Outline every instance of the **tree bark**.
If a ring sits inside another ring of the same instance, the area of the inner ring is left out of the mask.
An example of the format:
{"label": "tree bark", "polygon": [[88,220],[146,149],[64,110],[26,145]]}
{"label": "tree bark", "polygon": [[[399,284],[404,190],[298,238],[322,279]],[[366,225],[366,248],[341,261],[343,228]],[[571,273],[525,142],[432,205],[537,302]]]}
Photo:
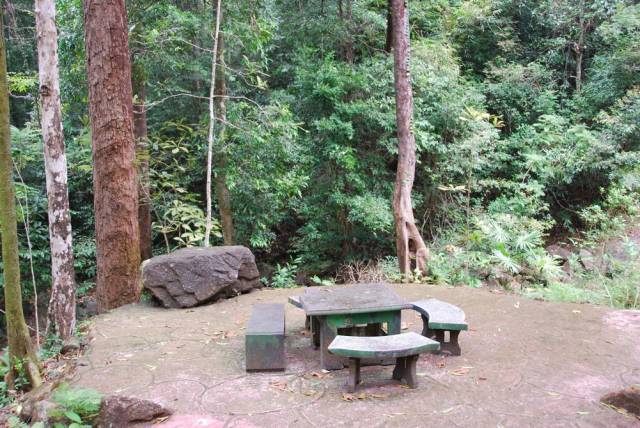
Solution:
{"label": "tree bark", "polygon": [[152,231],[149,164],[147,117],[145,105],[146,100],[145,91],[145,81],[142,70],[134,63],[132,70],[132,83],[135,100],[133,105],[134,135],[136,143],[136,148],[138,172],[138,196],[139,200],[138,211],[138,220],[140,235],[140,253],[141,261],[152,258]]}
{"label": "tree bark", "polygon": [[394,60],[394,73],[396,97],[396,116],[398,147],[398,162],[393,201],[396,236],[397,255],[400,269],[406,280],[412,269],[411,259],[415,259],[415,269],[424,274],[427,270],[426,262],[429,256],[429,252],[423,240],[415,223],[411,199],[411,192],[415,176],[416,148],[415,138],[411,129],[411,125],[413,110],[413,102],[409,68],[410,49],[409,44],[409,30],[407,0],[392,0],[392,13]]}
{"label": "tree bark", "polygon": [[18,253],[17,222],[15,204],[15,192],[13,178],[13,163],[11,155],[11,148],[9,116],[9,97],[3,21],[4,9],[0,9],[0,235],[2,242],[2,252],[4,287],[5,311],[10,364],[12,369],[8,379],[10,388],[13,388],[13,380],[17,374],[15,365],[16,361],[22,361],[31,386],[36,387],[42,383],[39,364],[33,346],[24,317],[20,281],[20,270]]}
{"label": "tree bark", "polygon": [[212,57],[212,66],[210,87],[209,108],[209,115],[210,117],[208,138],[207,161],[206,184],[206,222],[205,229],[204,246],[208,248],[210,241],[210,236],[212,228],[212,201],[211,188],[213,148],[214,140],[214,125],[216,120],[214,103],[218,48],[220,24],[222,15],[221,4],[221,0],[217,0],[215,29],[214,34],[214,45]]}
{"label": "tree bark", "polygon": [[576,55],[575,83],[575,87],[577,92],[581,92],[582,80],[582,69],[584,50],[585,27],[584,14],[584,1],[580,1],[581,7],[579,19],[579,33],[578,40],[574,48]]}
{"label": "tree bark", "polygon": [[228,188],[226,171],[228,159],[225,145],[226,101],[227,92],[224,55],[224,36],[220,33],[218,43],[218,65],[219,69],[215,81],[215,102],[216,114],[220,121],[220,129],[218,135],[218,148],[216,156],[216,171],[215,178],[216,194],[221,220],[223,239],[225,245],[235,245],[235,235],[230,194]]}
{"label": "tree bark", "polygon": [[139,244],[137,176],[135,162],[135,143],[133,129],[133,114],[130,59],[129,55],[127,18],[124,0],[84,0],[85,40],[88,72],[89,108],[92,136],[94,171],[94,199],[96,234],[97,271],[96,292],[99,312],[137,301],[140,293],[139,282],[140,249]]}
{"label": "tree bark", "polygon": [[54,332],[63,340],[69,339],[74,333],[76,321],[75,277],[67,180],[67,166],[63,130],[62,131],[57,46],[57,32],[55,22],[55,0],[36,0],[35,6],[38,50],[38,59],[42,115],[41,119],[44,149],[51,257],[52,283],[48,314],[49,327],[53,327]]}
{"label": "tree bark", "polygon": [[387,24],[386,31],[385,52],[390,53],[393,46],[393,26],[391,4],[391,0],[387,0]]}

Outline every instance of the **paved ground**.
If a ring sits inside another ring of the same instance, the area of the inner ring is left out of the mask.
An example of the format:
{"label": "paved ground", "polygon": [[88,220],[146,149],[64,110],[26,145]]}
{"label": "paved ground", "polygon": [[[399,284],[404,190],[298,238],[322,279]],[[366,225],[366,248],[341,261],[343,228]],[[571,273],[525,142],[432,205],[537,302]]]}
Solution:
{"label": "paved ground", "polygon": [[[106,393],[117,393],[153,399],[173,409],[177,413],[159,427],[288,427],[356,426],[441,427],[619,427],[640,426],[640,421],[599,404],[599,396],[640,382],[640,311],[613,311],[607,308],[573,304],[554,304],[467,288],[448,288],[420,285],[398,285],[397,292],[409,299],[435,297],[459,305],[466,312],[471,331],[461,333],[462,357],[422,356],[418,366],[420,384],[417,390],[406,389],[390,379],[392,367],[367,367],[363,369],[365,387],[353,396],[343,394],[347,370],[325,373],[320,370],[318,352],[312,350],[303,329],[304,317],[301,311],[288,304],[286,313],[288,368],[284,374],[246,374],[244,370],[244,326],[249,316],[251,305],[257,302],[286,302],[288,295],[300,294],[302,289],[259,291],[208,306],[187,310],[171,310],[143,305],[130,305],[96,318],[92,344],[73,382],[77,385],[94,388]],[[420,331],[422,321],[414,312],[405,311],[402,321],[409,330]]]}

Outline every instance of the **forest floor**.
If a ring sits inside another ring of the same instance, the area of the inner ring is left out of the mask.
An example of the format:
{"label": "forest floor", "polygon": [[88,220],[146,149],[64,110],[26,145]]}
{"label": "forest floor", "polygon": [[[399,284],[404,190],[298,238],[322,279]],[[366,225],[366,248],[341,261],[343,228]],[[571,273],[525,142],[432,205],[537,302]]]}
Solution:
{"label": "forest floor", "polygon": [[[470,330],[461,334],[462,357],[423,354],[418,363],[419,386],[414,391],[389,380],[393,366],[363,367],[364,385],[354,395],[344,394],[347,369],[328,373],[320,369],[318,351],[313,350],[304,328],[304,312],[286,303],[287,369],[284,373],[246,373],[244,369],[244,328],[254,302],[287,302],[287,296],[301,294],[301,289],[265,289],[210,305],[186,310],[169,310],[145,304],[126,306],[94,318],[93,337],[72,383],[77,386],[93,388],[105,393],[127,395],[154,400],[174,410],[174,416],[155,427],[217,427],[426,426],[611,427],[639,426],[638,420],[599,403],[600,396],[640,382],[640,311],[624,311],[588,305],[541,302],[519,296],[463,287],[455,288],[421,285],[394,285],[397,292],[410,300],[432,296],[459,305],[466,312]],[[403,313],[403,327],[420,332],[422,320],[411,310]]]}

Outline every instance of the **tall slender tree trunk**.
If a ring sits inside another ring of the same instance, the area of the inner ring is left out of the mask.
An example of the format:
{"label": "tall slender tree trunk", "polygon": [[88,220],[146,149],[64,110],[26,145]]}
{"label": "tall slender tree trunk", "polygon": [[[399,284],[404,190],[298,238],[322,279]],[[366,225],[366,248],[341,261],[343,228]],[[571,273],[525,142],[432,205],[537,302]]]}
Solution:
{"label": "tall slender tree trunk", "polygon": [[215,82],[215,102],[216,114],[220,121],[220,129],[218,135],[218,148],[216,156],[216,172],[215,177],[216,195],[220,214],[224,245],[235,245],[235,236],[233,220],[233,215],[230,195],[227,184],[227,176],[226,171],[228,159],[225,145],[226,119],[226,102],[227,92],[224,53],[224,38],[223,34],[219,34],[218,47],[218,70]]}
{"label": "tall slender tree trunk", "polygon": [[22,362],[30,383],[32,387],[38,387],[42,382],[39,365],[28,330],[23,311],[20,281],[20,270],[18,252],[17,225],[13,176],[13,162],[11,156],[11,148],[9,114],[9,98],[5,44],[3,22],[4,9],[0,9],[0,237],[2,241],[2,253],[4,286],[5,314],[11,370],[9,378],[10,388],[14,387],[13,383],[16,373],[15,364],[18,360]]}
{"label": "tall slender tree trunk", "polygon": [[392,11],[391,0],[387,0],[387,22],[386,31],[385,50],[388,54],[391,52],[393,45],[393,30]]}
{"label": "tall slender tree trunk", "polygon": [[142,71],[134,64],[132,69],[133,83],[132,83],[135,100],[133,105],[134,135],[136,143],[136,148],[138,172],[138,194],[139,198],[138,213],[138,221],[140,233],[140,251],[141,261],[152,258],[152,232],[149,163],[147,116],[145,105],[146,100],[145,91],[145,81]]}
{"label": "tall slender tree trunk", "polygon": [[63,132],[62,128],[57,49],[57,32],[55,22],[55,0],[36,0],[35,6],[37,34],[40,93],[42,108],[42,130],[44,142],[44,157],[45,163],[51,257],[52,283],[48,314],[49,325],[63,341],[73,336],[76,322],[75,275],[73,261],[72,235],[67,182],[67,165]]}
{"label": "tall slender tree trunk", "polygon": [[210,245],[210,236],[212,228],[212,196],[211,192],[212,182],[212,166],[214,138],[214,127],[216,119],[215,112],[215,88],[217,64],[218,45],[219,39],[221,16],[222,18],[221,0],[217,0],[215,28],[213,36],[214,38],[214,45],[212,57],[212,66],[210,87],[209,108],[209,126],[208,139],[207,160],[206,183],[206,216],[204,246],[207,247]]}
{"label": "tall slender tree trunk", "polygon": [[577,92],[581,92],[582,80],[582,69],[584,53],[585,35],[586,31],[585,16],[585,4],[584,0],[580,0],[579,25],[579,31],[578,40],[575,44],[574,50],[576,55],[575,82],[575,87]]}
{"label": "tall slender tree trunk", "polygon": [[97,271],[96,292],[99,310],[103,311],[137,301],[140,293],[139,282],[140,255],[138,217],[138,186],[135,162],[135,143],[133,129],[133,114],[130,59],[129,55],[127,18],[124,0],[84,0],[85,40],[88,72],[89,108],[92,133],[94,172],[94,201],[96,232]]}
{"label": "tall slender tree trunk", "polygon": [[422,273],[426,273],[427,269],[426,263],[429,256],[429,252],[415,223],[411,199],[411,193],[415,177],[416,149],[415,138],[411,129],[413,109],[413,102],[409,68],[410,47],[409,42],[409,30],[407,0],[392,0],[392,13],[394,60],[394,73],[396,97],[396,115],[398,146],[398,162],[393,201],[396,236],[397,255],[401,272],[406,278],[412,269],[412,259],[415,259],[415,268]]}

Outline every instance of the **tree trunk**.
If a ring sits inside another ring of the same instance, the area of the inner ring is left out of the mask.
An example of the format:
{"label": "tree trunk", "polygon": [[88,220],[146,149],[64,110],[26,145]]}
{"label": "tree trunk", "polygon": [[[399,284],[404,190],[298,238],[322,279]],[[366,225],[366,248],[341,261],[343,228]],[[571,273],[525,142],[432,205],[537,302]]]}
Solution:
{"label": "tree trunk", "polygon": [[392,0],[393,45],[394,49],[394,71],[396,98],[396,115],[398,146],[398,162],[393,201],[393,205],[396,233],[396,239],[397,253],[400,270],[406,279],[412,270],[411,259],[415,257],[415,268],[421,273],[426,273],[427,269],[426,264],[429,256],[429,252],[423,240],[415,223],[411,199],[411,192],[415,176],[416,148],[415,138],[411,129],[411,125],[413,110],[413,102],[409,71],[409,58],[410,54],[407,0]]}
{"label": "tree trunk", "polygon": [[8,379],[10,390],[14,386],[12,380],[17,376],[15,365],[16,361],[22,361],[31,386],[36,387],[42,383],[39,366],[24,317],[20,281],[20,270],[18,254],[17,223],[15,204],[15,192],[13,180],[13,162],[11,156],[11,148],[9,116],[9,97],[3,21],[4,9],[0,14],[0,236],[2,240],[2,252],[4,287],[5,311],[10,364],[12,368]]}
{"label": "tree trunk", "polygon": [[48,315],[49,325],[61,339],[66,340],[74,334],[76,319],[75,278],[67,180],[67,165],[63,132],[62,128],[57,49],[57,32],[55,22],[55,0],[36,0],[35,6],[37,35],[40,90],[42,109],[42,131],[44,143],[44,154],[48,203],[49,230],[51,254],[52,284]]}
{"label": "tree trunk", "polygon": [[578,40],[575,47],[576,57],[575,83],[576,91],[580,93],[582,81],[582,69],[584,52],[585,36],[586,31],[585,14],[585,4],[584,0],[580,0],[579,23],[579,33]]}
{"label": "tree trunk", "polygon": [[89,109],[92,133],[94,172],[94,200],[96,236],[97,270],[96,292],[99,311],[103,311],[137,301],[140,293],[139,280],[140,250],[139,246],[137,173],[136,172],[130,59],[128,45],[128,26],[124,0],[84,0],[85,41],[87,60],[89,99]]}
{"label": "tree trunk", "polygon": [[217,0],[216,13],[216,19],[214,35],[214,45],[212,57],[212,66],[210,87],[209,108],[210,119],[209,124],[207,160],[206,185],[206,222],[205,229],[204,246],[208,248],[210,241],[210,237],[212,226],[212,197],[211,192],[212,164],[214,136],[214,125],[216,119],[214,105],[218,47],[220,25],[222,13],[221,6],[221,0]]}
{"label": "tree trunk", "polygon": [[390,53],[393,46],[393,26],[391,4],[391,0],[387,0],[387,24],[386,31],[385,52]]}
{"label": "tree trunk", "polygon": [[216,172],[215,177],[216,195],[220,214],[224,244],[227,245],[235,245],[235,237],[233,221],[233,217],[230,194],[228,189],[226,172],[227,164],[227,150],[225,146],[226,100],[227,93],[224,54],[224,36],[220,33],[218,44],[218,65],[219,69],[215,81],[215,102],[216,114],[220,121],[220,130],[218,134],[218,148],[216,158]]}
{"label": "tree trunk", "polygon": [[134,133],[136,144],[136,148],[138,172],[138,195],[139,199],[138,212],[138,220],[140,235],[140,253],[141,261],[152,258],[152,231],[150,190],[147,115],[145,105],[145,82],[142,71],[135,64],[132,68],[133,88],[135,99],[133,107]]}

